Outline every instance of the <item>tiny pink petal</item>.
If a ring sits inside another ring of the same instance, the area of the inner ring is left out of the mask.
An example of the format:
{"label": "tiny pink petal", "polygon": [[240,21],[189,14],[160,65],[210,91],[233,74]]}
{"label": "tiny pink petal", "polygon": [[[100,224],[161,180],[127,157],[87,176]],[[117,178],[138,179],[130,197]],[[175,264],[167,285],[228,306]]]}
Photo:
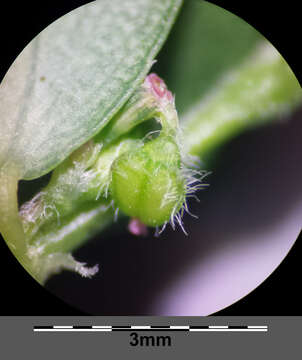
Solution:
{"label": "tiny pink petal", "polygon": [[164,81],[156,74],[155,73],[151,73],[146,77],[145,82],[146,85],[153,93],[158,99],[165,99],[171,102],[173,101],[173,97],[172,93],[168,90],[166,85]]}
{"label": "tiny pink petal", "polygon": [[145,224],[142,223],[139,219],[135,218],[131,218],[131,219],[128,225],[128,229],[131,234],[138,236],[145,236],[148,234],[148,230]]}

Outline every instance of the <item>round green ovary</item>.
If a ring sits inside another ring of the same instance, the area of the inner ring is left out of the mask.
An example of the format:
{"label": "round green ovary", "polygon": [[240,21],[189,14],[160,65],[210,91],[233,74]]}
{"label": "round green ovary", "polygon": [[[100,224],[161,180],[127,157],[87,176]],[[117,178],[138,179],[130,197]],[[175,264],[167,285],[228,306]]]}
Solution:
{"label": "round green ovary", "polygon": [[185,183],[180,168],[181,162],[178,147],[172,139],[159,137],[147,143],[143,147],[131,152],[124,154],[115,161],[112,168],[112,181],[111,186],[113,198],[116,206],[129,216],[138,218],[145,224],[149,226],[159,226],[170,220],[172,214],[176,213],[182,205],[185,195]]}

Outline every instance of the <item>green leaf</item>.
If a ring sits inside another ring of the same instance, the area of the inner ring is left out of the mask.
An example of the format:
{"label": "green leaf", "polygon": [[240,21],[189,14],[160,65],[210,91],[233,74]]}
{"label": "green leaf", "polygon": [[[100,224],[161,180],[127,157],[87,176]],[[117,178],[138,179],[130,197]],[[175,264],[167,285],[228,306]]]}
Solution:
{"label": "green leaf", "polygon": [[[63,256],[59,253],[40,258],[29,246],[18,211],[17,192],[18,180],[38,178],[56,167],[73,152],[99,132],[122,107],[142,81],[152,66],[154,58],[165,40],[174,21],[181,4],[181,0],[97,0],[70,13],[52,24],[35,38],[23,51],[13,64],[1,83],[0,90],[0,230],[8,245],[22,265],[39,281],[43,281],[48,273],[60,268],[73,268],[84,276],[90,276],[95,272],[95,268],[89,269],[75,261],[69,255]],[[64,238],[78,237],[73,234],[74,224],[79,227],[84,218],[90,228],[95,228],[95,219],[100,216],[106,223],[105,218],[110,217],[110,211],[105,215],[102,207],[92,213],[77,214],[62,225]],[[82,232],[76,242],[80,241],[88,231],[84,223]]]}
{"label": "green leaf", "polygon": [[152,62],[168,33],[180,6],[182,0],[98,0],[73,11],[52,24],[37,36],[23,51],[5,76],[0,89],[0,117],[1,125],[0,168],[6,163],[13,163],[19,170],[19,178],[30,179],[39,177],[51,170],[60,163],[74,150],[87,141],[101,129],[123,105],[150,69]]}

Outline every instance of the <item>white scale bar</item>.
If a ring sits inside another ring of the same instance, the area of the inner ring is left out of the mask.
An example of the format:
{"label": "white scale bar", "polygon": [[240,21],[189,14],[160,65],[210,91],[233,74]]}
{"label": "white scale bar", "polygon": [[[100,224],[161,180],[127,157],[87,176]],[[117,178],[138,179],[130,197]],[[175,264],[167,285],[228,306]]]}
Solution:
{"label": "white scale bar", "polygon": [[226,329],[229,327],[227,326],[209,326],[209,329]]}
{"label": "white scale bar", "polygon": [[[268,332],[268,326],[248,326],[245,328],[231,328],[228,326],[210,326],[207,328],[191,328],[188,326],[181,326],[173,325],[163,330],[188,330],[191,332]],[[34,332],[110,332],[114,330],[111,326],[93,326],[90,328],[75,328],[72,326],[62,326],[57,325],[50,328],[34,328]],[[125,330],[138,330],[151,329],[155,331],[162,328],[151,327],[150,325],[147,326],[131,326],[131,328],[125,328]]]}
{"label": "white scale bar", "polygon": [[65,328],[68,329],[66,328],[71,329],[74,327],[72,326],[54,326],[52,327],[58,329],[63,328]]}
{"label": "white scale bar", "polygon": [[110,329],[113,327],[109,326],[92,326],[92,328],[97,329],[101,328],[102,329]]}
{"label": "white scale bar", "polygon": [[168,328],[173,329],[185,329],[183,330],[189,329],[189,326],[171,326]]}
{"label": "white scale bar", "polygon": [[131,326],[131,329],[151,329],[151,326]]}
{"label": "white scale bar", "polygon": [[207,329],[190,329],[190,332],[267,332],[267,328],[255,328],[249,329],[251,328],[242,329],[238,329],[220,328],[209,328]]}
{"label": "white scale bar", "polygon": [[110,332],[112,331],[111,328],[97,328],[83,329],[65,328],[54,328],[52,329],[34,329],[35,332]]}
{"label": "white scale bar", "polygon": [[247,327],[251,329],[255,328],[260,329],[258,328],[263,329],[267,329],[267,326],[249,326]]}

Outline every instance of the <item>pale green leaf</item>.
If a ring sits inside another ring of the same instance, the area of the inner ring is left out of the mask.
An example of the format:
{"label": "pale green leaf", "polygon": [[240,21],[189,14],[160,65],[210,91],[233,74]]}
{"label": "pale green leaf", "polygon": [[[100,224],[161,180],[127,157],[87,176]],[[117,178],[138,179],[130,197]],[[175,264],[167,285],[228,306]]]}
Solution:
{"label": "pale green leaf", "polygon": [[0,155],[0,167],[12,163],[19,168],[20,178],[28,179],[37,178],[51,170],[72,152],[98,132],[122,106],[152,66],[152,62],[168,33],[180,6],[181,0],[98,0],[75,10],[52,24],[36,37],[23,51],[5,76],[0,88],[0,125],[1,132]]}

